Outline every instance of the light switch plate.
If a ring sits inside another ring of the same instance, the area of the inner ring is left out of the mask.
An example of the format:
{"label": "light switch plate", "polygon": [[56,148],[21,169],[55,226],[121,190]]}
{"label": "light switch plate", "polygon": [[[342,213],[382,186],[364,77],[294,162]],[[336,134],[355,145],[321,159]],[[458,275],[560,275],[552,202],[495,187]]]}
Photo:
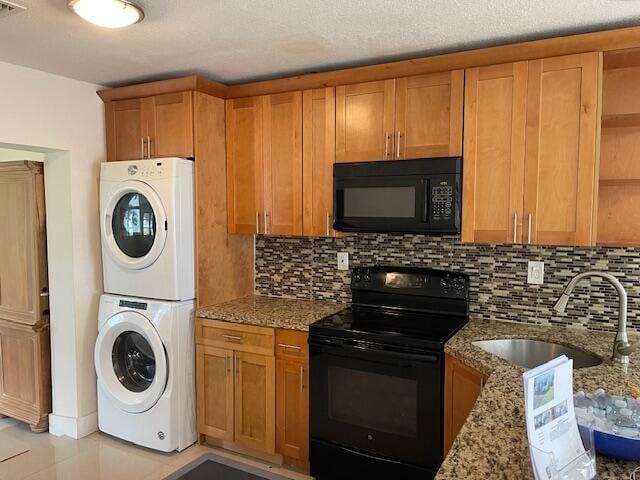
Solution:
{"label": "light switch plate", "polygon": [[528,271],[527,284],[542,285],[544,281],[544,262],[536,261],[528,261]]}
{"label": "light switch plate", "polygon": [[348,270],[349,268],[349,256],[348,252],[338,252],[337,255],[337,269],[340,270]]}

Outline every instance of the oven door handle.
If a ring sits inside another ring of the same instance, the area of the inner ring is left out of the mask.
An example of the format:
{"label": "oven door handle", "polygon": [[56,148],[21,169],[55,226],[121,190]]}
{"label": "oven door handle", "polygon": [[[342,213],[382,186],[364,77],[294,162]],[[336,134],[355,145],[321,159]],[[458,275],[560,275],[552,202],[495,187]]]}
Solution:
{"label": "oven door handle", "polygon": [[385,458],[370,454],[341,445],[338,447],[342,450],[355,455],[372,459],[378,462],[383,462],[391,464],[403,464],[403,462],[397,460],[393,460],[388,458]]}
{"label": "oven door handle", "polygon": [[324,351],[331,349],[336,353],[343,353],[347,355],[350,353],[357,353],[373,355],[390,358],[392,357],[398,360],[411,360],[423,363],[436,363],[440,361],[440,355],[426,353],[422,354],[392,350],[381,348],[375,348],[373,344],[356,340],[343,340],[341,344],[327,343],[310,339],[309,345],[317,347]]}

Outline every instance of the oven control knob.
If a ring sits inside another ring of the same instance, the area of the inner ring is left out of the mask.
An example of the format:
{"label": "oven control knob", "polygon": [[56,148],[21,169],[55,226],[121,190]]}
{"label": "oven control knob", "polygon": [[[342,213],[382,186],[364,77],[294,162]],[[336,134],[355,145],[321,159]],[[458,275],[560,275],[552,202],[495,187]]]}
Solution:
{"label": "oven control knob", "polygon": [[444,290],[449,290],[447,289],[451,288],[451,280],[448,278],[444,278],[441,280],[441,284]]}
{"label": "oven control knob", "polygon": [[461,291],[465,288],[465,280],[461,278],[457,278],[459,279],[455,279],[453,284],[456,291],[460,292]]}
{"label": "oven control knob", "polygon": [[360,274],[358,273],[357,272],[354,276],[355,283],[356,282],[361,282],[362,279]]}

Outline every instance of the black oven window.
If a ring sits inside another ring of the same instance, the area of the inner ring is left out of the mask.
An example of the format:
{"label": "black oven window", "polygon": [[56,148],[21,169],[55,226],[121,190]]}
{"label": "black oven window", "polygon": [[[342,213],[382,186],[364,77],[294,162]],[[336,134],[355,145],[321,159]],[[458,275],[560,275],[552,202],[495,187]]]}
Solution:
{"label": "black oven window", "polygon": [[406,186],[404,187],[349,187],[343,189],[344,209],[343,216],[346,218],[361,217],[384,218],[414,218],[416,214],[415,207],[416,188],[412,186]]}
{"label": "black oven window", "polygon": [[369,429],[373,432],[381,432],[406,437],[415,438],[417,434],[417,384],[415,379],[404,378],[333,366],[329,366],[328,372],[329,418],[333,420]]}

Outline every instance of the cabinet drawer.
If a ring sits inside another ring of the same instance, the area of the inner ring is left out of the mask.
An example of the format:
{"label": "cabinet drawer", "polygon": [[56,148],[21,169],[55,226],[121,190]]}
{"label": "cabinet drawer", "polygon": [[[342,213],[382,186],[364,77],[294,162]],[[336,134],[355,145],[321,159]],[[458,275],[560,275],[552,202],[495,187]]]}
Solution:
{"label": "cabinet drawer", "polygon": [[247,325],[237,324],[223,321],[198,318],[196,325],[196,343],[203,345],[211,346],[253,353],[259,353],[267,355],[273,355],[274,347],[274,329]]}
{"label": "cabinet drawer", "polygon": [[307,332],[284,329],[276,329],[275,338],[275,346],[276,356],[279,358],[304,359],[308,358],[308,336]]}

